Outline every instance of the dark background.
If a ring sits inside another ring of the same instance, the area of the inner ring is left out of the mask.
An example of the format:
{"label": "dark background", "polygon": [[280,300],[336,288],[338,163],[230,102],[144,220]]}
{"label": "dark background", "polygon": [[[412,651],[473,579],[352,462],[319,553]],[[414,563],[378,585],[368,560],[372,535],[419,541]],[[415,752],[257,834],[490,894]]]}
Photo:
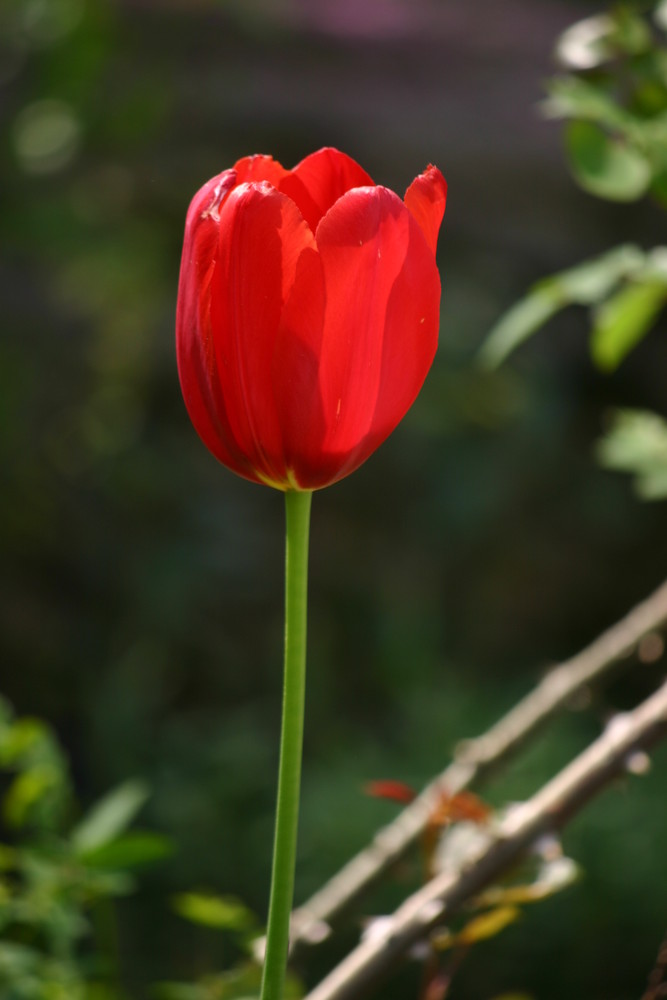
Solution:
{"label": "dark background", "polygon": [[[450,199],[438,249],[443,285],[441,348],[423,393],[393,437],[353,477],[313,498],[309,675],[297,902],[315,889],[396,810],[363,796],[369,778],[392,777],[420,785],[446,763],[458,739],[480,733],[534,683],[548,664],[577,650],[662,581],[667,553],[667,507],[639,503],[628,479],[597,468],[592,451],[610,405],[664,409],[667,339],[658,327],[612,378],[599,375],[589,361],[584,312],[566,312],[494,375],[479,371],[474,356],[494,320],[538,277],[630,239],[648,246],[660,241],[664,217],[650,204],[611,206],[580,193],[564,167],[559,125],[542,121],[537,108],[558,32],[598,7],[589,3],[404,0],[189,0],[54,0],[48,3],[14,1],[0,12],[1,189],[0,491],[2,688],[19,712],[40,714],[53,723],[71,755],[79,796],[87,804],[123,778],[141,774],[155,790],[143,821],[175,838],[179,852],[144,878],[141,892],[120,906],[124,975],[132,998],[155,979],[192,977],[231,960],[218,934],[189,928],[168,910],[170,893],[200,886],[238,894],[263,916],[266,908],[279,721],[282,612],[282,502],[278,493],[243,482],[217,465],[195,436],[182,405],[175,368],[173,322],[183,220],[190,197],[203,182],[249,152],[270,152],[288,166],[322,145],[336,145],[357,159],[376,180],[400,191],[432,160],[448,178]],[[461,971],[452,996],[480,1000],[515,990],[543,999],[631,1000],[641,994],[667,921],[667,758],[662,750],[650,775],[618,785],[571,824],[564,847],[584,868],[580,884],[533,909],[498,939],[478,946]],[[562,718],[487,790],[494,806],[526,796],[598,733],[608,712],[642,698],[656,674],[637,664],[582,712]],[[381,912],[419,879],[417,869],[369,899],[367,912]],[[408,971],[384,997],[417,997],[417,973]],[[337,955],[334,947],[301,970],[311,985]]]}

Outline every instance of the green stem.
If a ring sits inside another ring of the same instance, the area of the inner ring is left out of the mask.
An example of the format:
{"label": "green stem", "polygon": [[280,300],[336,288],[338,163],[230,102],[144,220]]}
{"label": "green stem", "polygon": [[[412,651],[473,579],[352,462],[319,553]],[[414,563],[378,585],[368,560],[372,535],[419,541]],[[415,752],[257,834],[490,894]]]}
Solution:
{"label": "green stem", "polygon": [[286,513],[284,680],[281,742],[272,877],[266,943],[266,951],[261,990],[261,1000],[282,1000],[289,942],[289,928],[293,897],[298,818],[305,690],[307,603],[308,542],[312,492],[288,490],[285,494]]}

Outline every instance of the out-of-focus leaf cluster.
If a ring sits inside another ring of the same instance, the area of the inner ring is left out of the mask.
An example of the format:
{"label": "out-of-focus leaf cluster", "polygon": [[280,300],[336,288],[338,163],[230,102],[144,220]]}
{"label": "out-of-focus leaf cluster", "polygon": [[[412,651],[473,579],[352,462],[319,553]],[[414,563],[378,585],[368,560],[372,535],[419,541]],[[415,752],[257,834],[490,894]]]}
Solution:
{"label": "out-of-focus leaf cluster", "polygon": [[634,476],[637,492],[645,500],[667,499],[667,421],[653,412],[637,410],[621,410],[615,412],[608,430],[598,445],[598,457],[601,463],[608,468],[630,473]]}
{"label": "out-of-focus leaf cluster", "polygon": [[[556,54],[568,72],[551,81],[544,109],[548,116],[566,119],[565,141],[571,172],[585,191],[610,201],[633,202],[648,194],[663,208],[667,207],[667,45],[663,34],[667,27],[667,4],[662,0],[647,18],[635,8],[621,4],[610,11],[578,22],[561,35]],[[479,356],[485,367],[495,368],[513,351],[565,307],[576,304],[591,309],[590,348],[592,360],[599,370],[612,373],[658,322],[667,301],[667,247],[659,246],[647,251],[628,243],[539,281],[491,328]],[[664,455],[664,421],[654,413],[622,413],[613,418],[611,429],[596,449],[603,466],[635,473],[637,490],[643,500],[667,497],[667,462]]]}
{"label": "out-of-focus leaf cluster", "polygon": [[646,253],[635,245],[628,243],[572,268],[540,280],[528,291],[527,295],[508,311],[490,333],[484,345],[481,357],[486,366],[494,366],[502,362],[513,350],[559,311],[570,305],[588,306],[591,310],[590,353],[597,366],[604,371],[613,371],[650,330],[667,302],[667,247],[659,247]]}
{"label": "out-of-focus leaf cluster", "polygon": [[[0,846],[0,996],[5,1000],[122,1000],[126,995],[121,985],[113,899],[133,892],[136,870],[169,857],[174,847],[165,835],[132,827],[151,793],[143,781],[129,780],[117,786],[78,818],[68,764],[51,729],[39,718],[17,718],[9,704],[0,698],[0,765],[3,775],[2,817],[5,830]],[[263,931],[256,917],[240,899],[206,892],[183,892],[172,898],[174,912],[199,927],[228,934],[238,963],[223,972],[205,975],[190,983],[159,983],[154,994],[164,1000],[233,1000],[258,996],[261,970],[252,957],[253,940]],[[288,979],[286,1000],[303,995],[297,979]]]}
{"label": "out-of-focus leaf cluster", "polygon": [[561,36],[557,49],[558,59],[569,72],[551,81],[544,109],[548,116],[566,119],[565,140],[570,167],[576,180],[590,193],[609,200],[634,201],[650,191],[663,205],[667,204],[667,54],[664,44],[665,6],[662,2],[653,12],[653,17],[644,17],[632,6],[620,5],[605,13],[576,23]]}
{"label": "out-of-focus leaf cluster", "polygon": [[113,984],[114,949],[109,900],[133,890],[132,868],[162,859],[172,848],[167,839],[153,832],[127,832],[149,794],[141,783],[131,781],[116,788],[73,825],[75,808],[68,766],[53,732],[38,718],[16,718],[7,702],[0,701],[0,764],[3,774],[2,814],[4,834],[0,849],[0,996],[19,1000],[69,1000],[122,997],[122,993]]}

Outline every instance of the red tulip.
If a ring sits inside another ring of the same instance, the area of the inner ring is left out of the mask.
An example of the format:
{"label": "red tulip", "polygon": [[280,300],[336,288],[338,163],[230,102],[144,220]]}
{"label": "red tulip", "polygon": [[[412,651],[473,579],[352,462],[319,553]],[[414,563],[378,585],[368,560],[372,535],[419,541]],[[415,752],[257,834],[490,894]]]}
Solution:
{"label": "red tulip", "polygon": [[404,199],[374,182],[350,157],[328,147],[308,156],[290,171],[268,156],[249,156],[206,183],[194,197],[187,214],[177,310],[177,353],[181,387],[190,417],[203,442],[224,465],[245,478],[281,489],[314,490],[339,480],[361,465],[395,428],[417,396],[436,352],[439,317],[440,283],[435,261],[436,241],[445,206],[446,182],[432,165],[409,186]]}

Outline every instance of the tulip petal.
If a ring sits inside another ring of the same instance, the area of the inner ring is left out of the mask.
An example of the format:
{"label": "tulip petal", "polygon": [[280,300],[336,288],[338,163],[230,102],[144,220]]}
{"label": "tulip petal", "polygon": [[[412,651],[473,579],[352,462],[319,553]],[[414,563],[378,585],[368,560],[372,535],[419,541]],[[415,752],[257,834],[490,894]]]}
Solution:
{"label": "tulip petal", "polygon": [[192,200],[187,215],[179,284],[176,324],[177,362],[184,400],[192,422],[203,441],[218,459],[239,471],[244,460],[216,415],[216,398],[219,394],[210,330],[210,288],[219,235],[218,231],[219,207],[236,183],[235,170],[227,170],[206,183]]}
{"label": "tulip petal", "polygon": [[[220,237],[212,281],[210,318],[220,390],[217,411],[259,480],[284,488],[291,483],[290,453],[298,450],[298,426],[301,420],[315,419],[318,402],[316,342],[321,335],[324,304],[322,271],[313,235],[293,202],[267,183],[240,185],[227,199],[220,214]],[[300,398],[298,406],[294,405],[295,394]]]}
{"label": "tulip petal", "polygon": [[238,184],[249,182],[258,182],[265,181],[270,183],[278,189],[280,182],[290,173],[279,162],[269,155],[255,154],[243,158],[237,161],[233,168],[236,172]]}
{"label": "tulip petal", "polygon": [[398,423],[417,396],[435,354],[438,333],[440,282],[434,258],[415,219],[400,199],[385,187],[356,189],[343,196],[320,222],[316,235],[324,272],[326,311],[321,353],[320,384],[327,435],[322,450],[328,452],[340,479],[362,463]]}
{"label": "tulip petal", "polygon": [[417,177],[407,189],[404,200],[406,205],[420,226],[428,244],[434,255],[436,251],[438,235],[444,214],[447,194],[447,184],[444,177],[436,167],[429,165],[425,171]]}
{"label": "tulip petal", "polygon": [[280,189],[296,203],[314,233],[320,220],[337,200],[349,190],[359,187],[373,186],[373,182],[369,175],[350,157],[331,147],[325,147],[305,158],[279,182]]}
{"label": "tulip petal", "polygon": [[179,375],[188,412],[202,440],[223,464],[248,479],[280,488],[318,489],[342,478],[359,466],[396,426],[414,400],[431,363],[437,344],[440,287],[434,252],[447,189],[440,172],[430,166],[409,188],[404,202],[386,188],[378,188],[354,161],[335,150],[323,149],[288,172],[269,156],[247,157],[205,184],[192,201],[187,215],[177,311],[177,350]]}

